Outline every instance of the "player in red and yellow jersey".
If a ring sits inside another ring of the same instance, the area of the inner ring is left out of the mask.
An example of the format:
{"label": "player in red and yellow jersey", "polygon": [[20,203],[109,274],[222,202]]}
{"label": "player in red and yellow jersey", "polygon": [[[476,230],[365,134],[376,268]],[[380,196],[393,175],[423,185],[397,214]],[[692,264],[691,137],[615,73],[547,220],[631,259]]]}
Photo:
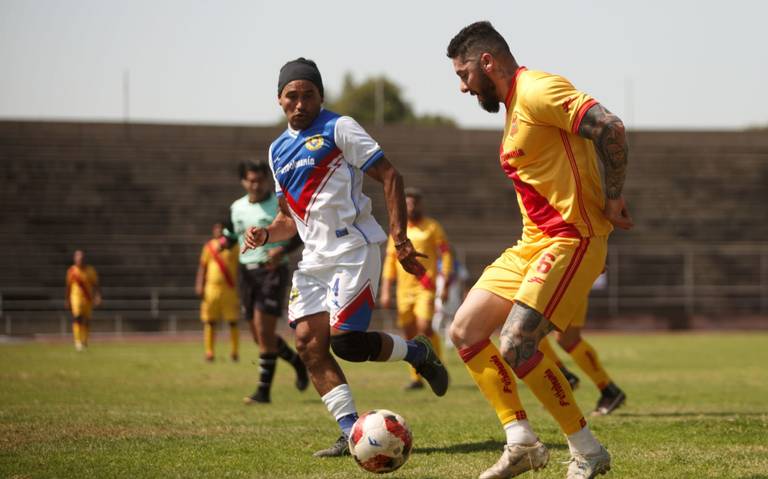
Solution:
{"label": "player in red and yellow jersey", "polygon": [[240,315],[240,308],[237,290],[238,248],[235,244],[228,248],[222,246],[221,236],[224,228],[220,222],[213,225],[213,238],[204,245],[200,257],[196,280],[196,294],[202,298],[200,316],[204,326],[205,359],[210,362],[214,360],[215,331],[217,322],[223,320],[228,322],[230,330],[231,350],[230,356],[233,361],[239,361],[239,335],[238,322]]}
{"label": "player in red and yellow jersey", "polygon": [[66,306],[71,312],[73,320],[72,328],[76,350],[81,351],[87,346],[88,342],[90,322],[93,308],[101,303],[101,296],[98,276],[96,270],[85,262],[85,253],[81,250],[76,250],[73,259],[74,264],[68,268],[66,275],[66,291],[65,298]]}
{"label": "player in red and yellow jersey", "polygon": [[[411,339],[421,334],[429,338],[438,356],[442,360],[442,344],[439,336],[432,328],[435,304],[436,279],[440,273],[446,278],[451,276],[453,259],[443,228],[437,221],[424,215],[422,193],[417,188],[406,188],[405,193],[407,214],[408,218],[407,233],[416,250],[426,254],[427,258],[418,258],[426,271],[424,275],[417,277],[405,271],[398,261],[393,239],[389,237],[383,269],[380,302],[382,307],[389,308],[391,301],[390,291],[396,282],[396,296],[398,316],[398,326],[402,328],[406,339]],[[411,382],[406,389],[420,389],[424,387],[420,377],[414,368],[410,366]],[[438,256],[441,260],[441,271],[438,271]],[[449,291],[444,287],[444,297]]]}
{"label": "player in red and yellow jersey", "polygon": [[[507,107],[506,122],[500,148],[500,166],[515,187],[523,222],[523,237],[486,268],[457,313],[451,329],[451,337],[474,380],[496,411],[507,435],[507,445],[499,461],[481,475],[481,479],[513,477],[528,470],[545,467],[550,454],[529,425],[511,374],[523,380],[561,427],[568,440],[571,458],[567,474],[568,479],[587,479],[610,469],[610,455],[590,431],[566,380],[557,366],[539,350],[539,343],[553,328],[565,332],[578,309],[585,304],[591,286],[604,267],[608,235],[615,226],[628,229],[633,225],[621,193],[625,177],[627,150],[623,123],[588,95],[576,89],[563,77],[519,67],[504,38],[487,22],[477,22],[466,27],[449,42],[448,55],[460,80],[460,91],[476,96],[482,108],[497,113],[502,103]],[[488,338],[502,325],[499,350]],[[598,156],[604,167],[606,189],[602,187],[597,162]]]}

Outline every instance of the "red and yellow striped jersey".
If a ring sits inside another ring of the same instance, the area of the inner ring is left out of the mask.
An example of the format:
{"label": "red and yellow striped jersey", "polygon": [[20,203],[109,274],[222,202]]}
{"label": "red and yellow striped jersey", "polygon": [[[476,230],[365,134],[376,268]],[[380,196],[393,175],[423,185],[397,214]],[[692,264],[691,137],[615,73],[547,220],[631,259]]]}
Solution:
{"label": "red and yellow striped jersey", "polygon": [[500,160],[502,168],[514,184],[523,220],[523,242],[536,242],[548,237],[586,237],[606,235],[612,231],[612,226],[603,213],[605,199],[593,142],[577,134],[581,120],[588,109],[597,102],[588,95],[577,90],[563,77],[520,67],[512,80],[505,103],[507,110],[506,123],[500,149]]}
{"label": "red and yellow striped jersey", "polygon": [[205,269],[205,287],[219,287],[226,286],[230,288],[235,288],[237,283],[237,276],[239,247],[235,246],[219,250],[219,240],[215,239],[210,239],[202,249],[200,257],[200,263]]}
{"label": "red and yellow striped jersey", "polygon": [[82,302],[93,303],[94,292],[94,288],[98,283],[98,276],[96,270],[92,266],[87,265],[82,268],[73,265],[68,268],[66,276],[66,282],[69,292],[69,299],[71,303]]}

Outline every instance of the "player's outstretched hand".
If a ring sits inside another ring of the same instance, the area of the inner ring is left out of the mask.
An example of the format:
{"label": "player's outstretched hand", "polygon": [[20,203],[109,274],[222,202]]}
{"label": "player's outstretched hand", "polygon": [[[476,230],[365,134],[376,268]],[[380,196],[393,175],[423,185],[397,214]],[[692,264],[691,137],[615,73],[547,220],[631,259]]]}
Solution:
{"label": "player's outstretched hand", "polygon": [[410,240],[406,240],[403,244],[396,248],[398,260],[405,270],[407,272],[417,277],[423,276],[426,272],[425,267],[418,261],[418,257],[427,258],[428,256],[415,250]]}
{"label": "player's outstretched hand", "polygon": [[627,230],[631,229],[635,225],[630,215],[624,198],[621,196],[615,199],[607,199],[605,206],[604,213],[607,219],[616,227]]}
{"label": "player's outstretched hand", "polygon": [[250,249],[254,249],[263,245],[268,237],[267,231],[265,228],[251,227],[246,230],[244,237],[244,244],[241,253],[244,253]]}

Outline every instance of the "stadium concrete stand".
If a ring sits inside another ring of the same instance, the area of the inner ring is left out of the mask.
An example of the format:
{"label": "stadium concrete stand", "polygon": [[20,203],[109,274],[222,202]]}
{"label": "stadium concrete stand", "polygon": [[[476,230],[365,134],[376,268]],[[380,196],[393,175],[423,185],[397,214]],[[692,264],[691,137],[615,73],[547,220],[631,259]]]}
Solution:
{"label": "stadium concrete stand", "polygon": [[[265,158],[269,142],[281,132],[280,128],[99,123],[0,121],[0,250],[0,313],[6,318],[5,333],[18,334],[63,327],[64,274],[75,249],[83,249],[100,273],[106,304],[95,316],[105,318],[103,329],[171,329],[196,321],[198,304],[192,293],[197,257],[212,223],[227,213],[229,204],[242,194],[236,173],[237,162],[246,158]],[[712,322],[723,316],[755,316],[768,314],[768,157],[768,131],[739,132],[631,132],[631,160],[626,192],[637,228],[612,235],[607,286],[594,292],[590,310],[598,325],[606,327],[627,316],[648,318],[631,324],[679,328],[725,324]],[[497,162],[499,132],[397,126],[369,129],[410,184],[424,190],[430,214],[440,219],[474,277],[520,234],[520,218],[512,184],[505,178]],[[377,217],[386,225],[381,190],[368,179],[365,191],[373,198]]]}

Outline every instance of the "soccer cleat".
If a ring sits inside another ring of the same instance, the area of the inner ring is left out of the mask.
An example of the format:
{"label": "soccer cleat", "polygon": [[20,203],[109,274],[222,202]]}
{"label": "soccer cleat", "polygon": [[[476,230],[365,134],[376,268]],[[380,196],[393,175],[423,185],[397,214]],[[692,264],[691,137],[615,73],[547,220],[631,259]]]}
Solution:
{"label": "soccer cleat", "polygon": [[271,402],[269,393],[260,389],[250,396],[245,397],[243,400],[246,405],[251,404],[260,403],[267,404]]}
{"label": "soccer cleat", "polygon": [[405,392],[406,391],[412,391],[424,389],[424,384],[420,381],[412,381],[404,387]]}
{"label": "soccer cleat", "polygon": [[578,386],[580,382],[580,378],[572,372],[566,368],[562,366],[561,371],[567,380],[571,388],[574,392]]}
{"label": "soccer cleat", "polygon": [[300,391],[306,390],[309,384],[309,380],[307,370],[303,363],[299,363],[298,366],[294,366],[296,373],[295,387]]}
{"label": "soccer cleat", "polygon": [[205,361],[209,363],[213,363],[215,359],[213,353],[206,353],[205,357]]}
{"label": "soccer cleat", "polygon": [[599,475],[607,473],[610,469],[611,456],[605,448],[601,446],[600,451],[595,454],[589,455],[584,455],[576,454],[572,456],[569,465],[566,479],[591,479]]}
{"label": "soccer cleat", "polygon": [[444,396],[448,388],[449,380],[448,372],[438,357],[433,348],[430,340],[426,336],[420,335],[412,339],[423,345],[427,351],[426,357],[422,363],[414,367],[417,373],[428,382],[434,393],[438,396]]}
{"label": "soccer cleat", "polygon": [[535,471],[543,468],[547,465],[549,458],[549,452],[546,447],[541,441],[537,440],[534,444],[526,446],[517,444],[513,445],[506,445],[500,459],[492,466],[480,475],[478,479],[505,479],[514,477],[524,472],[531,470]]}
{"label": "soccer cleat", "polygon": [[595,409],[592,413],[593,416],[601,416],[610,414],[625,403],[626,399],[625,393],[613,383],[611,383],[602,390],[600,399],[599,399]]}
{"label": "soccer cleat", "polygon": [[235,362],[239,362],[239,355],[236,353],[232,353],[230,356],[231,361],[237,363]]}
{"label": "soccer cleat", "polygon": [[347,455],[351,455],[350,454],[347,436],[341,435],[336,441],[333,445],[328,448],[317,451],[312,455],[315,457],[339,457]]}
{"label": "soccer cleat", "polygon": [[79,352],[85,351],[84,350],[84,345],[80,342],[76,342],[75,345],[75,350]]}

